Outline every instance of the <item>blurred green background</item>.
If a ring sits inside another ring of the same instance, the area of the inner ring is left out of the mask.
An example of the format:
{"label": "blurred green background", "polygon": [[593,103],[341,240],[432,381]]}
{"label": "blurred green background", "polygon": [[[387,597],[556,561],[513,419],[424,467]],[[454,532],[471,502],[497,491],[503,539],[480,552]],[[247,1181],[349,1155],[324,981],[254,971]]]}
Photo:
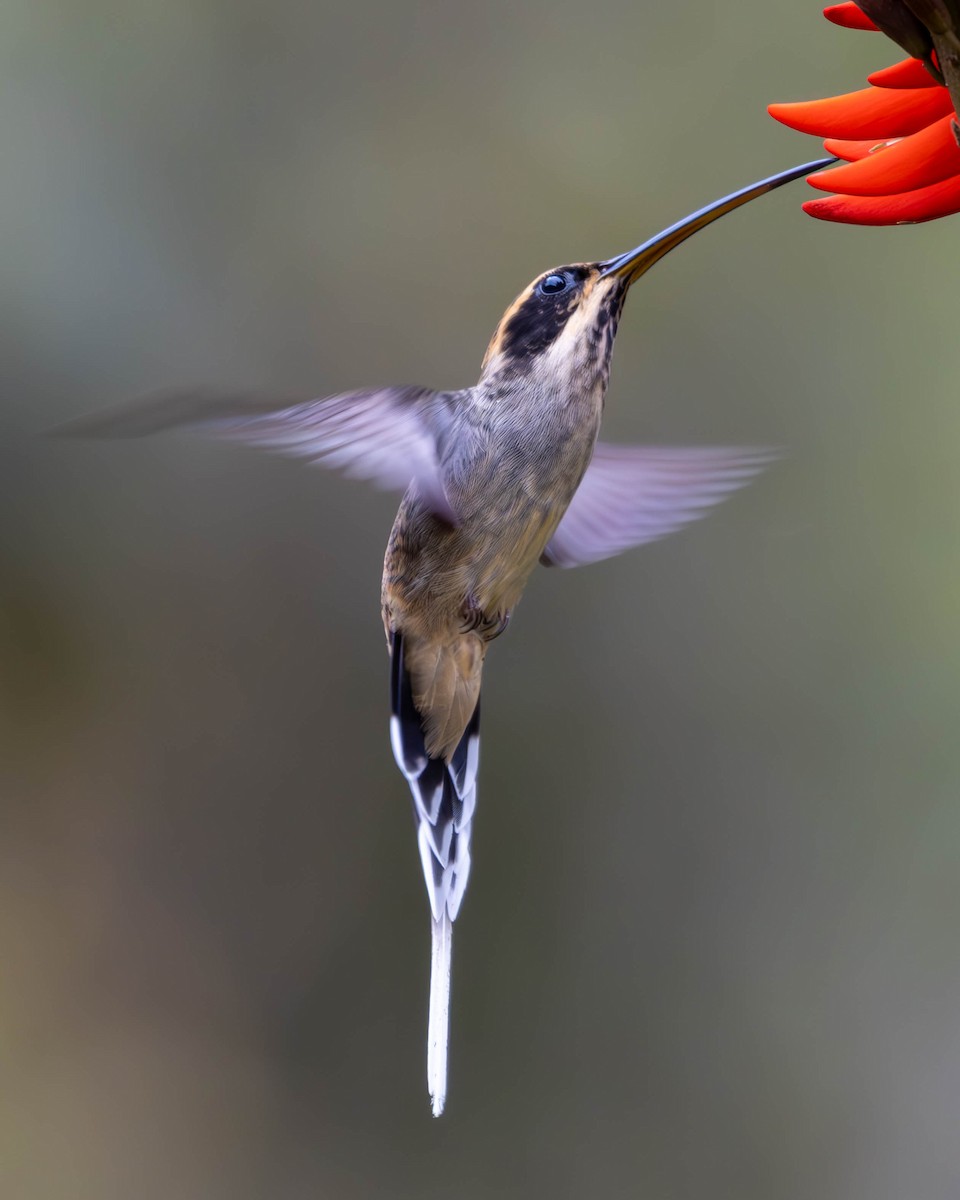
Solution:
{"label": "blurred green background", "polygon": [[389,754],[378,570],[395,500],[299,464],[201,442],[59,443],[36,435],[64,418],[159,387],[229,383],[313,395],[381,381],[470,384],[500,312],[535,273],[554,264],[618,253],[708,200],[820,150],[766,118],[765,103],[849,91],[900,53],[881,36],[835,30],[812,4],[434,3],[213,0],[6,0],[0,19],[0,340],[0,1045],[0,1192],[12,1200],[639,1196],[661,1200],[952,1197],[960,1193],[960,803],[960,417],[954,271],[960,220],[886,231],[822,225],[801,215],[802,182],[727,218],[657,267],[629,299],[618,343],[605,431],[622,440],[782,444],[790,456],[707,521],[666,542],[581,572],[539,572],[486,671],[484,755],[471,889],[457,928],[449,1112],[433,1122],[423,1084],[429,925],[406,792]]}

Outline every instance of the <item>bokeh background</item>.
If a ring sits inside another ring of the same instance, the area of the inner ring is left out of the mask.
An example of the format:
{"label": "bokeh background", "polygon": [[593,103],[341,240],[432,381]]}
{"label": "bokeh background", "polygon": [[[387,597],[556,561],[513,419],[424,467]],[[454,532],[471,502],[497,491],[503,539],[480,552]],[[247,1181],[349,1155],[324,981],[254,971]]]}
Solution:
{"label": "bokeh background", "polygon": [[817,143],[773,125],[764,104],[850,90],[899,54],[884,38],[829,27],[816,4],[487,3],[303,0],[5,0],[0,18],[0,340],[0,1192],[12,1200],[639,1196],[661,1200],[952,1197],[960,1193],[960,493],[955,270],[960,221],[882,231],[821,225],[801,215],[802,182],[729,217],[662,263],[630,297],[618,343],[606,433],[624,440],[783,444],[790,456],[706,521],[670,540],[582,572],[540,572],[488,664],[474,877],[457,930],[449,1112],[433,1122],[423,1085],[429,922],[406,793],[386,742],[387,663],[378,613],[379,566],[395,500],[299,464],[187,439],[95,444],[38,438],[60,420],[150,389],[201,383],[314,394],[385,381],[469,384],[505,304],[541,268],[621,251],[715,196],[818,153]]}

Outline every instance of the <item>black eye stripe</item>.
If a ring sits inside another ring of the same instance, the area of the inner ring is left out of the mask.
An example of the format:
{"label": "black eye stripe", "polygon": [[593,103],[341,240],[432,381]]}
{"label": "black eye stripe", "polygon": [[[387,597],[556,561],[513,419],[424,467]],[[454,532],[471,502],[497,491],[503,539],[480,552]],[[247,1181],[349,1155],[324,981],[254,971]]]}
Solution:
{"label": "black eye stripe", "polygon": [[500,354],[512,360],[516,369],[523,369],[552,344],[562,331],[576,306],[579,286],[590,276],[590,267],[580,264],[559,267],[542,276],[517,303],[503,323],[499,333],[497,350]]}

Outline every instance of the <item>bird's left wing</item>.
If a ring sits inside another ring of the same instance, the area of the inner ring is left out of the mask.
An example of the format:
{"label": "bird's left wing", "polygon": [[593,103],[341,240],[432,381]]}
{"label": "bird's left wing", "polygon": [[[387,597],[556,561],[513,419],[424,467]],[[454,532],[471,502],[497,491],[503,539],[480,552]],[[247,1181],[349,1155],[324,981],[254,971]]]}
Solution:
{"label": "bird's left wing", "polygon": [[59,436],[137,437],[177,428],[252,445],[339,469],[348,476],[365,479],[382,488],[403,491],[415,479],[422,499],[440,517],[455,524],[455,516],[441,480],[437,445],[449,426],[455,395],[414,386],[357,390],[321,399],[297,402],[211,393],[161,394],[83,416],[52,431]]}
{"label": "bird's left wing", "polygon": [[547,565],[571,567],[595,562],[664,536],[701,517],[713,506],[753,477],[778,456],[776,451],[761,448],[620,446],[598,443],[592,460],[579,487],[540,560]]}

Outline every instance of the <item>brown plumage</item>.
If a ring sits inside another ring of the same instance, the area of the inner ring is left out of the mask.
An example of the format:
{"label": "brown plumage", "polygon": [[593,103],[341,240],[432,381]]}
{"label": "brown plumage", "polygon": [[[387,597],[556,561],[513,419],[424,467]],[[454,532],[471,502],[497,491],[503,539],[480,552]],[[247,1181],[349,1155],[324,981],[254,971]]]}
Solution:
{"label": "brown plumage", "polygon": [[[539,355],[525,360],[522,376],[518,381],[517,356],[526,353],[526,345],[514,350],[510,324],[539,329],[555,316],[537,311],[544,307],[535,293],[536,280],[509,309],[492,341],[480,383],[459,396],[450,456],[443,464],[445,491],[457,518],[455,526],[438,516],[414,493],[404,498],[391,533],[385,557],[382,592],[383,616],[388,638],[402,631],[415,703],[423,722],[428,755],[449,761],[476,706],[486,645],[504,629],[534,567],[538,563],[588,465],[600,423],[607,357],[578,355],[582,338],[557,351],[565,369]],[[577,307],[595,308],[589,293],[596,287],[599,269],[569,268],[585,274],[585,287],[565,304],[558,318],[570,325]],[[619,280],[605,281],[603,291],[620,291]],[[537,420],[530,420],[530,400],[537,404]]]}
{"label": "brown plumage", "polygon": [[614,339],[627,290],[664,254],[698,229],[757,196],[834,160],[793,168],[727,197],[618,258],[557,268],[537,277],[507,309],[489,345],[477,386],[452,393],[407,386],[363,390],[305,403],[246,401],[220,396],[165,397],[81,419],[63,432],[136,436],[176,425],[302,457],[405,492],[386,549],[382,589],[383,619],[391,655],[391,739],[397,763],[410,784],[421,859],[433,920],[427,1080],[436,1116],[445,1103],[452,925],[462,901],[470,869],[470,840],[476,801],[481,675],[489,643],[503,631],[537,562],[575,567],[665,535],[697,517],[756,473],[769,458],[767,452],[737,448],[614,447],[597,443]]}

